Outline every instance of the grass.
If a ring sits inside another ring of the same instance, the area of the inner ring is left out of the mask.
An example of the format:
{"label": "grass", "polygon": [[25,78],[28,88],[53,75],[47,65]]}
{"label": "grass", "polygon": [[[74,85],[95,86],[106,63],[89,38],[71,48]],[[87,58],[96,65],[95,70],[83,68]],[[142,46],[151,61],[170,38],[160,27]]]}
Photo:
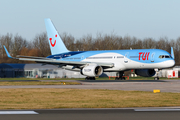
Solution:
{"label": "grass", "polygon": [[40,88],[42,89],[0,89],[0,109],[42,109],[63,108],[112,108],[133,107],[152,107],[173,106],[180,106],[180,93],[156,93],[156,94],[152,92],[130,91],[108,90],[92,90],[70,89],[56,89],[50,88],[46,89]]}
{"label": "grass", "polygon": [[26,81],[28,82],[0,82],[0,86],[4,86],[17,85],[79,85],[82,83],[74,82],[48,82],[34,81],[36,82],[32,81],[30,82]]}

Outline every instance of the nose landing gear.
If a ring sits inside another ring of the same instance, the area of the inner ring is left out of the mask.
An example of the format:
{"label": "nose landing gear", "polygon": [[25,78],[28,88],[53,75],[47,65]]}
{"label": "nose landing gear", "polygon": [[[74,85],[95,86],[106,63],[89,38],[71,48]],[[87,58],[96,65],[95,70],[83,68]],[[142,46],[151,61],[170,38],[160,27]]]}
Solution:
{"label": "nose landing gear", "polygon": [[159,75],[158,77],[159,73],[159,69],[154,69],[156,72],[156,78],[155,76],[154,80],[159,80]]}
{"label": "nose landing gear", "polygon": [[154,80],[159,80],[159,77],[155,77]]}

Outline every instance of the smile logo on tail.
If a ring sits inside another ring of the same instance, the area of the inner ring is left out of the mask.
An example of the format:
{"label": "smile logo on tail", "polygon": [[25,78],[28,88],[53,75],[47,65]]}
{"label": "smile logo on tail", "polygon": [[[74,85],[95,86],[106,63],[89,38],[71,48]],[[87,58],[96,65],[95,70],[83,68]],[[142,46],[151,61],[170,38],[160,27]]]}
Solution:
{"label": "smile logo on tail", "polygon": [[[51,46],[54,47],[56,43],[56,39],[53,45],[52,40],[52,38],[49,38]],[[57,37],[57,34],[54,36]]]}

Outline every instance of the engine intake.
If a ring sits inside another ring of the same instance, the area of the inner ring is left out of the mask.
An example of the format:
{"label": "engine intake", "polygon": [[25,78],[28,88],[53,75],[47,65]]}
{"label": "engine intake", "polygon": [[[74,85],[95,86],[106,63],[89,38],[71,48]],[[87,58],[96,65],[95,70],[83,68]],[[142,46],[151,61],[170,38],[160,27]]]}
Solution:
{"label": "engine intake", "polygon": [[86,76],[93,77],[100,76],[102,74],[103,70],[104,69],[100,66],[96,64],[89,64],[89,65],[84,67],[81,71],[81,74]]}
{"label": "engine intake", "polygon": [[137,69],[136,71],[135,69],[135,74],[145,77],[151,77],[155,75],[156,73],[154,69]]}

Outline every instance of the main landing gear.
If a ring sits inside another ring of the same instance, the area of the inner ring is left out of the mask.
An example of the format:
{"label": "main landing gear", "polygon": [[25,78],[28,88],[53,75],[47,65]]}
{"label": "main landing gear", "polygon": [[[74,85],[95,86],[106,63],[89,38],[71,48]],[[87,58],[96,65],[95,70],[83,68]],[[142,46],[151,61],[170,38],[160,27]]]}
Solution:
{"label": "main landing gear", "polygon": [[116,80],[126,80],[126,78],[122,76],[124,76],[124,71],[121,71],[117,73],[118,78],[117,76],[115,79]]}
{"label": "main landing gear", "polygon": [[95,77],[86,77],[85,80],[96,80]]}

